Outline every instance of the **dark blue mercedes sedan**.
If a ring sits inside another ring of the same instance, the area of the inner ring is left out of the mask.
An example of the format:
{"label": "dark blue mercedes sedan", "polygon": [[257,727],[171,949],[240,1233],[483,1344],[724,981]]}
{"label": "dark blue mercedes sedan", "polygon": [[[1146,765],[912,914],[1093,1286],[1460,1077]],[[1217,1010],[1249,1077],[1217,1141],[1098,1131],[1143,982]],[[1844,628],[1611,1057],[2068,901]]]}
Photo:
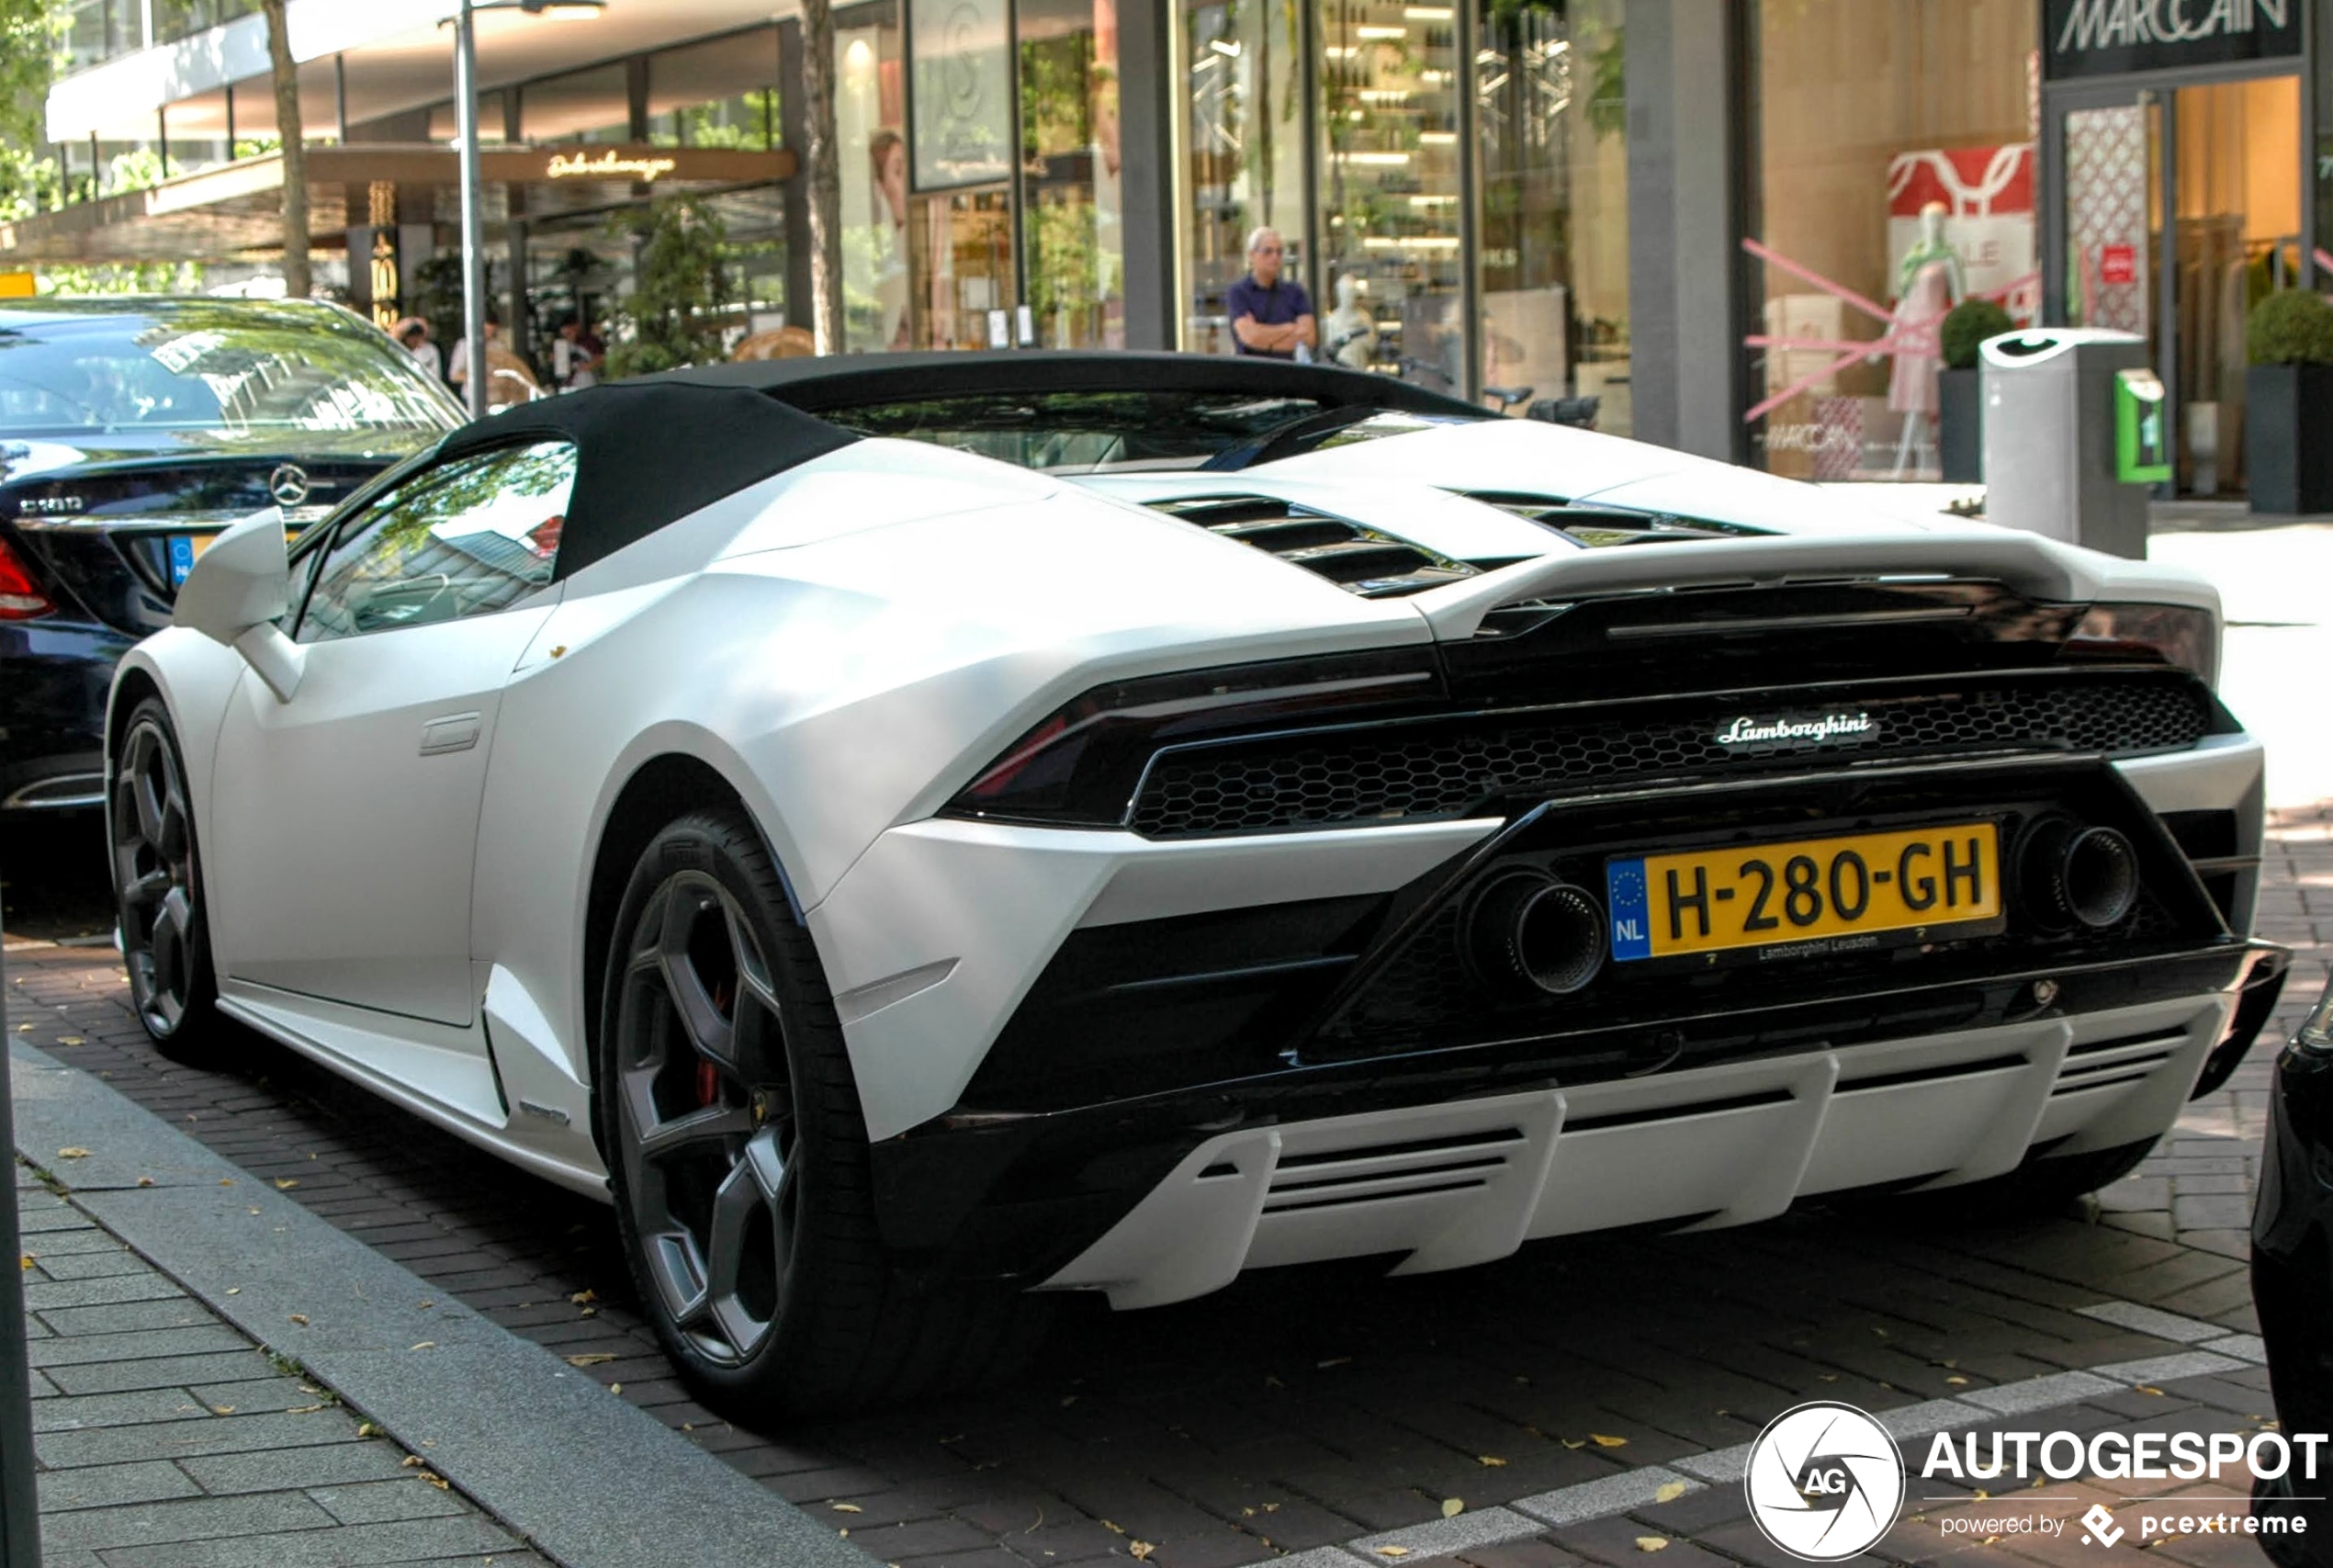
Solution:
{"label": "dark blue mercedes sedan", "polygon": [[393,463],[465,421],[459,403],[386,335],[349,310],[320,301],[249,301],[191,297],[16,300],[0,307],[0,814],[97,805],[103,801],[103,716],[113,667],[123,649],[169,622],[175,592],[212,535],[259,510],[277,510],[295,532]]}

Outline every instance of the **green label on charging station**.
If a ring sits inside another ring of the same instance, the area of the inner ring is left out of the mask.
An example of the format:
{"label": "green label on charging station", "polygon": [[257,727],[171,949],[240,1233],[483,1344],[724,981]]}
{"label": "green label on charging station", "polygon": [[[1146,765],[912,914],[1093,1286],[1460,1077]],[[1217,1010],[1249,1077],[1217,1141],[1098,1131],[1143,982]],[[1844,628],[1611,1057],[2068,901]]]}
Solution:
{"label": "green label on charging station", "polygon": [[2114,387],[2117,478],[2121,482],[2151,484],[2169,481],[2172,476],[2167,439],[2167,405],[2163,385],[2153,369],[2133,368],[2117,371]]}

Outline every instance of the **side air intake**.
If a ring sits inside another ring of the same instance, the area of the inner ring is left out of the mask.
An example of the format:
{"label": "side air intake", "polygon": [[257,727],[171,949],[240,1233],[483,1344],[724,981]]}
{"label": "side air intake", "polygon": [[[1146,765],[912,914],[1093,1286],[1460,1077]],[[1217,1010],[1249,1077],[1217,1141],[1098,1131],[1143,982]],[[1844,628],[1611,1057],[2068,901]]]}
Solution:
{"label": "side air intake", "polygon": [[1313,572],[1363,598],[1393,597],[1414,593],[1477,575],[1474,568],[1388,533],[1298,504],[1254,494],[1170,501],[1155,504],[1157,510],[1266,551]]}

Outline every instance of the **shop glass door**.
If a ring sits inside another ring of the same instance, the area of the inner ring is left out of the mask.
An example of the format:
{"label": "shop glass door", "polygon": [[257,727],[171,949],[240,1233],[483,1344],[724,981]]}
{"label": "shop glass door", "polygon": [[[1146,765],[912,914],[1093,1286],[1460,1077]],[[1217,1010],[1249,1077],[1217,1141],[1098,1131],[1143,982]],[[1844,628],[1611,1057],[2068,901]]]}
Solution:
{"label": "shop glass door", "polygon": [[2062,168],[2061,261],[2053,283],[2063,321],[2142,333],[2170,392],[2176,492],[2203,497],[2241,495],[2247,486],[2244,447],[2245,316],[2264,293],[2299,281],[2303,212],[2299,80],[2281,75],[2113,96],[2086,94],[2057,115]]}
{"label": "shop glass door", "polygon": [[2299,283],[2303,221],[2299,78],[2290,75],[2179,89],[2173,96],[2175,298],[2173,394],[2179,410],[2180,492],[2203,496],[2243,492],[2248,488],[2244,446],[2247,314],[2265,293]]}

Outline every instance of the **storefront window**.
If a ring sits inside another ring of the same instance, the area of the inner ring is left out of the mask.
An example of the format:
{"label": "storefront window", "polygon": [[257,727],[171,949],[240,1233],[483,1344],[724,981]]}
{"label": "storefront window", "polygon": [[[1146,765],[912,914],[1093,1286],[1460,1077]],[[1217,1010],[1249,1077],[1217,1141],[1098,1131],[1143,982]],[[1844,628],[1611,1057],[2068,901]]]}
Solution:
{"label": "storefront window", "polygon": [[1124,347],[1124,283],[1116,0],[1021,0],[1016,10],[1021,107],[1023,240],[1027,252],[1027,285],[1037,345],[1050,348]]}
{"label": "storefront window", "polygon": [[916,283],[918,319],[914,323],[913,346],[932,349],[1009,348],[1014,264],[1010,202],[1003,186],[986,186],[916,198],[909,228],[911,277]]}
{"label": "storefront window", "polygon": [[835,98],[840,184],[846,347],[851,353],[905,348],[911,343],[908,268],[908,160],[905,136],[905,101],[901,36],[896,6],[886,4],[840,10],[835,31]]}
{"label": "storefront window", "polygon": [[155,39],[157,43],[176,41],[260,10],[258,0],[154,0],[152,10]]}
{"label": "storefront window", "polygon": [[1535,398],[1598,398],[1597,429],[1624,435],[1630,432],[1624,42],[1621,0],[1476,0],[1478,34],[1474,76],[1480,146],[1482,374],[1485,387],[1532,388]]}
{"label": "storefront window", "polygon": [[[1460,294],[1462,274],[1459,138],[1461,96],[1455,8],[1448,4],[1408,4],[1402,0],[1320,0],[1318,33],[1323,52],[1319,191],[1325,310],[1358,304],[1374,319],[1375,339],[1365,364],[1441,390],[1464,393],[1466,381]],[[1361,358],[1348,344],[1339,356],[1348,365]]]}
{"label": "storefront window", "polygon": [[648,62],[649,141],[658,145],[765,150],[777,145],[777,36],[774,28],[761,28],[658,53]]}
{"label": "storefront window", "polygon": [[1302,110],[1302,61],[1295,30],[1297,9],[1284,0],[1209,0],[1186,6],[1181,17],[1189,107],[1185,134],[1187,164],[1182,246],[1188,299],[1182,346],[1195,352],[1231,353],[1233,346],[1225,308],[1226,289],[1245,271],[1245,237],[1256,226],[1279,229],[1287,246],[1286,274],[1310,286],[1313,280],[1304,250],[1303,172],[1306,124]]}
{"label": "storefront window", "polygon": [[2036,0],[1761,0],[1755,8],[1753,98],[1759,163],[1752,231],[1764,308],[1747,345],[1764,376],[1754,408],[1765,465],[1775,472],[1827,479],[1937,477],[1938,325],[1953,302],[1978,294],[2001,299],[2018,320],[2032,320],[2040,303],[2034,173]]}

